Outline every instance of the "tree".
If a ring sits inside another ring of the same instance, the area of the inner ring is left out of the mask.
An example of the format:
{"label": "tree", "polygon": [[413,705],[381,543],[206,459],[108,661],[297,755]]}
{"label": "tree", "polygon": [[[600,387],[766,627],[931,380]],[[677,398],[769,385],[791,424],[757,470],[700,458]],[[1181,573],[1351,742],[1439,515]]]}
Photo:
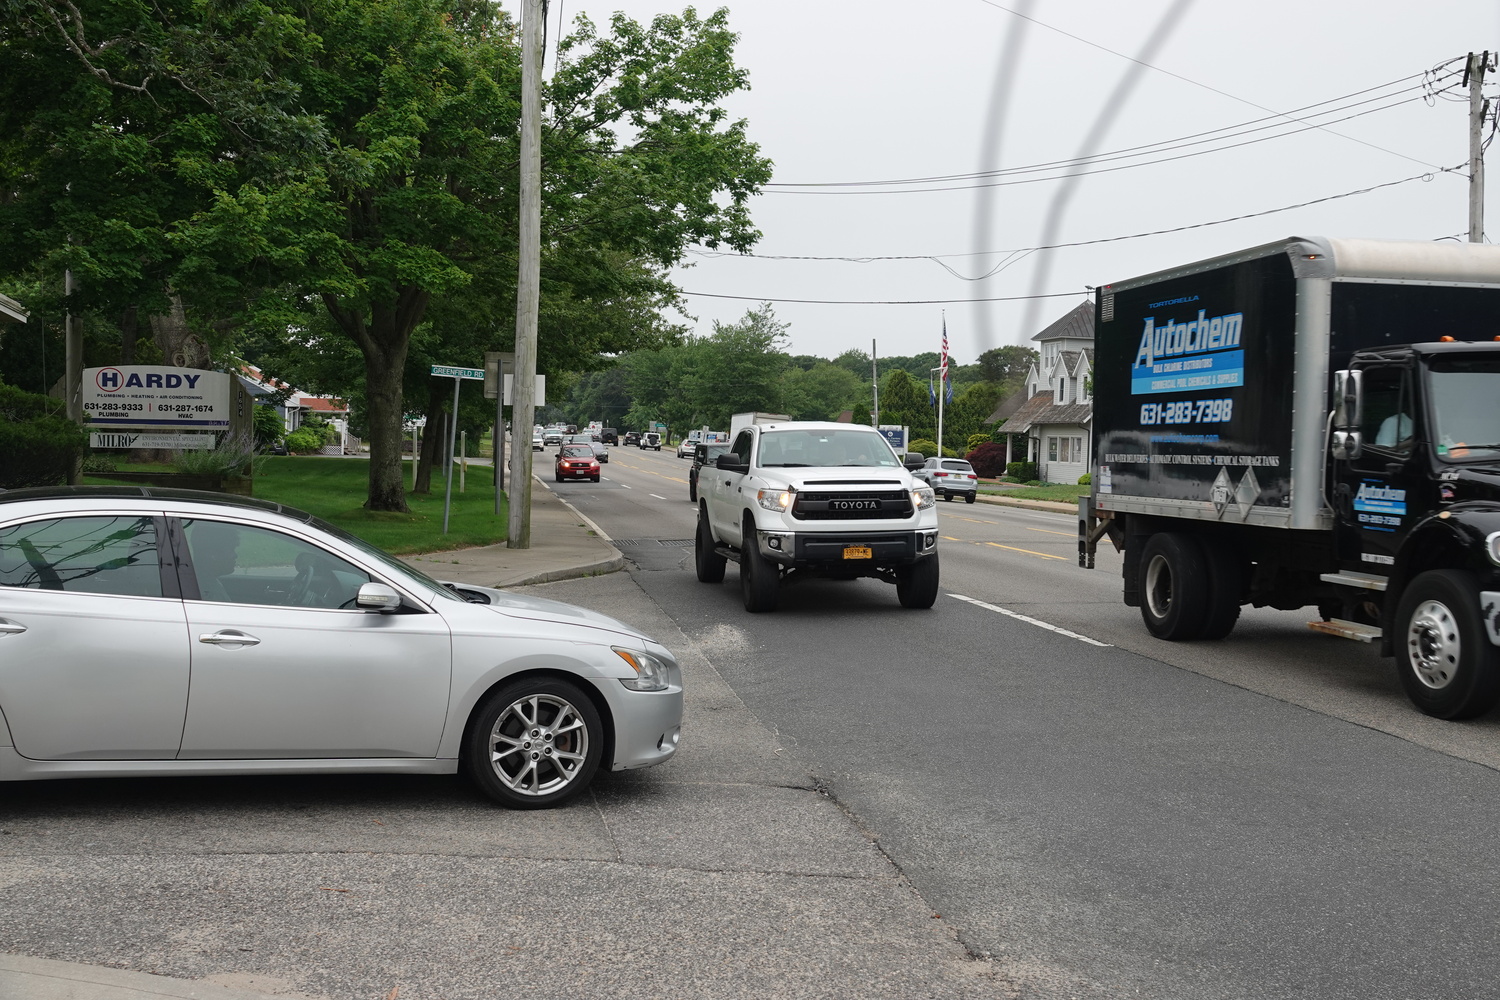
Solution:
{"label": "tree", "polygon": [[981,380],[1009,388],[1017,387],[1024,381],[1032,365],[1040,360],[1039,352],[1031,348],[1015,345],[1009,345],[984,351],[979,357],[978,364]]}

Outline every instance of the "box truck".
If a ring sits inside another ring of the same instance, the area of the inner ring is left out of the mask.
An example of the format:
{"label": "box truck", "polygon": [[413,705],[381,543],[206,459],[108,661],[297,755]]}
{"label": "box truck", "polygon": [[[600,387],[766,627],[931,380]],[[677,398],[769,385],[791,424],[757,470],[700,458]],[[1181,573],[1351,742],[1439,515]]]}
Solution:
{"label": "box truck", "polygon": [[1485,713],[1500,694],[1500,246],[1326,238],[1294,238],[1101,287],[1095,291],[1094,478],[1079,508],[1079,564],[1092,569],[1097,543],[1105,537],[1123,554],[1123,596],[1153,635],[1166,640],[1221,639],[1230,633],[1243,605],[1319,609],[1315,630],[1373,643],[1396,663],[1404,690],[1423,712],[1446,719]]}

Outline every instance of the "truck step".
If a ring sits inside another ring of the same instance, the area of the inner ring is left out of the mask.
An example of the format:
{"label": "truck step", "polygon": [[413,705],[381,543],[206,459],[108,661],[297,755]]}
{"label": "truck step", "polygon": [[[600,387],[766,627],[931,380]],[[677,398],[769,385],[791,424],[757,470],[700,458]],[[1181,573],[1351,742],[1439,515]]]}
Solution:
{"label": "truck step", "polygon": [[1368,643],[1380,639],[1383,633],[1380,627],[1338,619],[1308,622],[1308,627],[1322,633]]}
{"label": "truck step", "polygon": [[1386,577],[1372,574],[1368,574],[1351,571],[1321,574],[1320,579],[1324,582],[1378,591],[1386,591],[1388,582]]}

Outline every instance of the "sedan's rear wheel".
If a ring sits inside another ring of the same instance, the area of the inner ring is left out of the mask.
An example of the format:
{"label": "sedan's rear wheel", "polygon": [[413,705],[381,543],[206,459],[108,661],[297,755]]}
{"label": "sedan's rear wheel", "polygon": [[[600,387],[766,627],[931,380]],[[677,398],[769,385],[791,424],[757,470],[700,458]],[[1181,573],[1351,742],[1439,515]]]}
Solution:
{"label": "sedan's rear wheel", "polygon": [[600,764],[604,748],[603,727],[592,701],[575,685],[554,678],[518,680],[501,688],[484,701],[474,719],[465,748],[464,763],[469,776],[487,796],[511,808],[534,809],[560,805],[585,791]]}

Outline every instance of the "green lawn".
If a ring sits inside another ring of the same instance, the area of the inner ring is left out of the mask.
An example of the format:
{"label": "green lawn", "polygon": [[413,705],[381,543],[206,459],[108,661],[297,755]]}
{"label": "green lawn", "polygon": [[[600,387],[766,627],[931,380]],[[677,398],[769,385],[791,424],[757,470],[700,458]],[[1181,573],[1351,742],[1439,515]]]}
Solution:
{"label": "green lawn", "polygon": [[1006,484],[998,487],[984,487],[980,492],[987,495],[1006,496],[1027,499],[1053,501],[1071,503],[1076,502],[1078,497],[1089,493],[1091,487],[1086,485],[1055,485],[1032,487]]}
{"label": "green lawn", "polygon": [[[452,503],[448,535],[443,535],[444,481],[435,469],[431,495],[406,494],[410,513],[368,511],[363,508],[368,492],[368,461],[363,459],[292,456],[271,456],[258,460],[254,486],[255,497],[300,508],[333,523],[393,554],[408,554],[492,544],[506,540],[508,503],[502,496],[499,515],[494,514],[494,493],[489,466],[469,466],[465,492],[460,494],[458,468],[454,469]],[[410,462],[403,465],[408,490],[411,482]],[[146,467],[122,464],[121,470],[138,470]],[[104,482],[84,476],[84,482]]]}

